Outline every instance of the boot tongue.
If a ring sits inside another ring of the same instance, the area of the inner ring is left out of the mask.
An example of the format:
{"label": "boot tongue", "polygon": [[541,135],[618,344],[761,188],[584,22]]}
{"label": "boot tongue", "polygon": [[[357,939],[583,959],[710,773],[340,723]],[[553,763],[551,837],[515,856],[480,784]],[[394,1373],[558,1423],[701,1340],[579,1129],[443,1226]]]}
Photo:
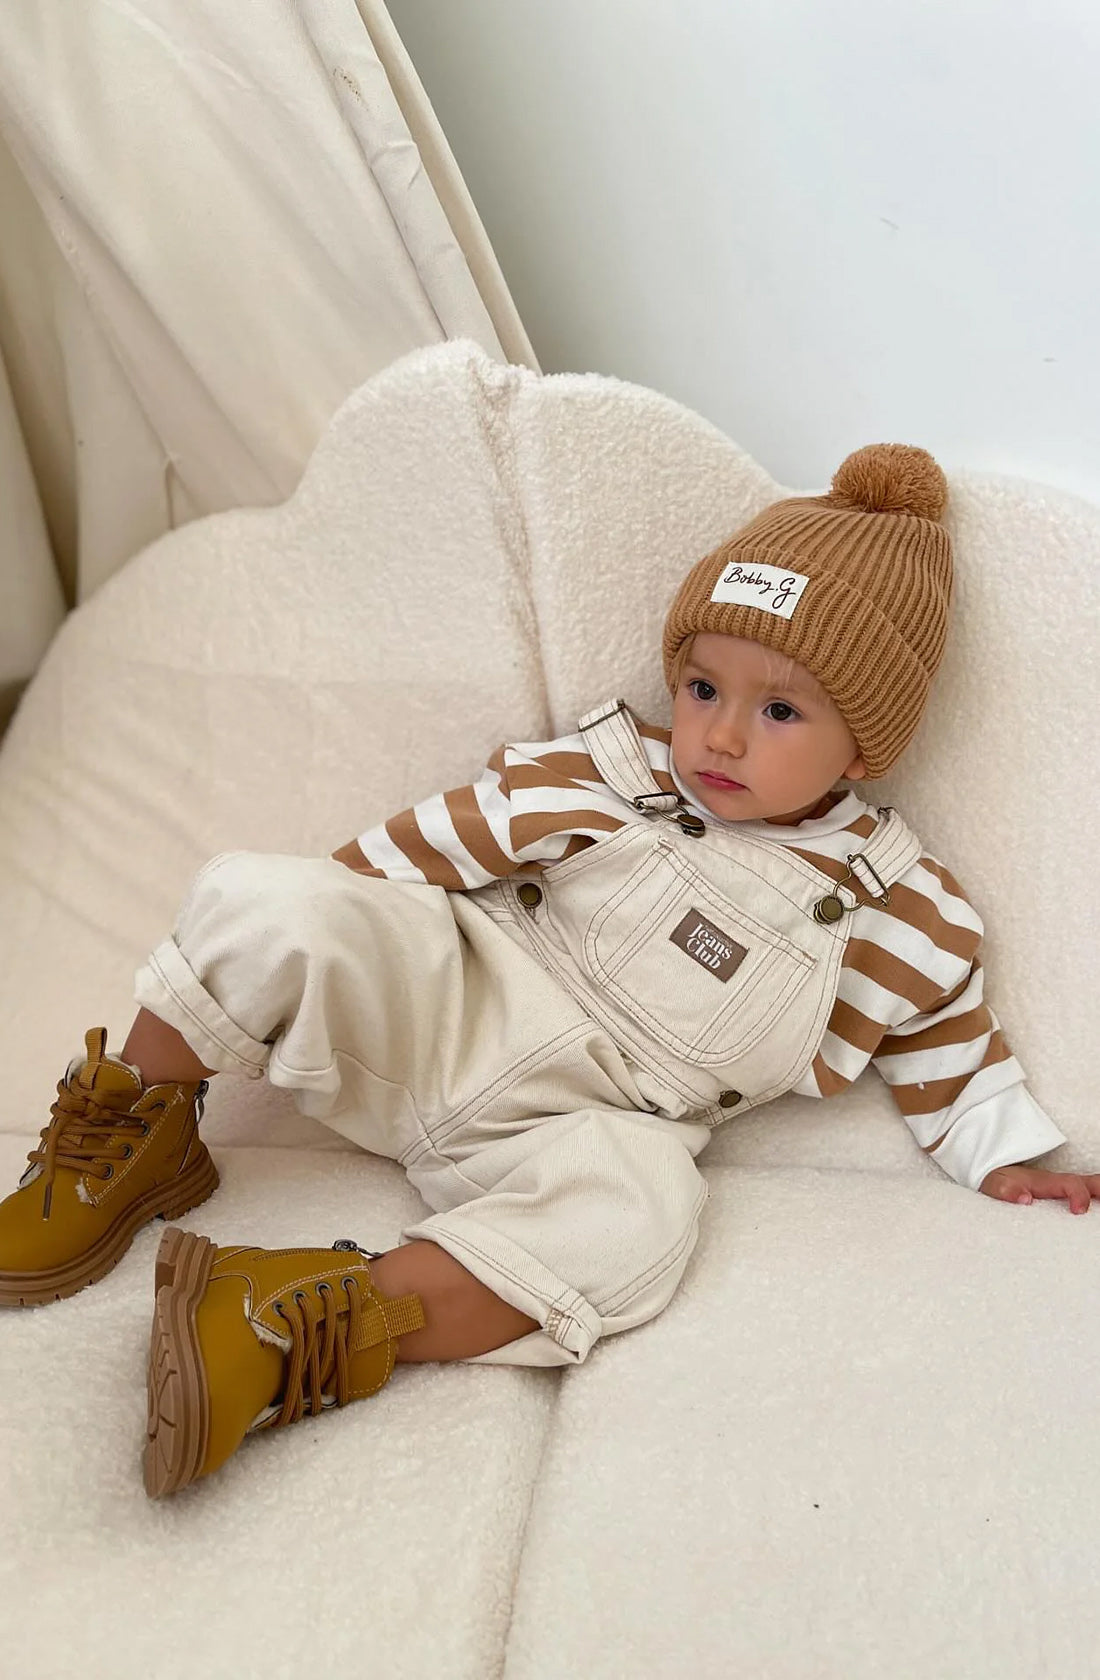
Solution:
{"label": "boot tongue", "polygon": [[69,1083],[84,1091],[102,1095],[114,1092],[124,1092],[139,1096],[145,1087],[138,1073],[115,1057],[106,1055],[106,1029],[97,1028],[88,1030],[85,1035],[86,1059]]}

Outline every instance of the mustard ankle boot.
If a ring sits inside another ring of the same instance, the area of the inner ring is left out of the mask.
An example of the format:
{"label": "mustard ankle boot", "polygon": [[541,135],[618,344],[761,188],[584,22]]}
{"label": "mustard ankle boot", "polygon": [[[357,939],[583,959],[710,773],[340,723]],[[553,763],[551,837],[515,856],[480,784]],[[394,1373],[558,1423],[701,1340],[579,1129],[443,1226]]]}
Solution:
{"label": "mustard ankle boot", "polygon": [[216,1167],[196,1131],[207,1083],[163,1083],[145,1088],[138,1071],[106,1053],[106,1032],[99,1027],[85,1034],[86,1059],[75,1058],[59,1084],[49,1120],[16,1190],[0,1203],[0,1306],[36,1306],[72,1295],[109,1273],[127,1251],[137,1230],[157,1216],[176,1218],[207,1199],[219,1183]]}
{"label": "mustard ankle boot", "polygon": [[348,1241],[327,1249],[218,1248],[204,1237],[173,1228],[163,1235],[157,1257],[154,1312],[148,1363],[149,1420],[143,1468],[146,1493],[152,1498],[175,1492],[220,1468],[250,1432],[286,1424],[376,1393],[393,1374],[396,1338],[425,1326],[420,1296],[382,1297],[373,1286],[367,1253]]}

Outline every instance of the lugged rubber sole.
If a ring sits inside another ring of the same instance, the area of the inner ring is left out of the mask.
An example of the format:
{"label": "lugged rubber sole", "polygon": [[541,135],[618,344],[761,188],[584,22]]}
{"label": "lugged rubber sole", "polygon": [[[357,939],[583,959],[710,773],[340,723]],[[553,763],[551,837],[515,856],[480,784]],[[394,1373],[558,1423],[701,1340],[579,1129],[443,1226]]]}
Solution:
{"label": "lugged rubber sole", "polygon": [[168,1183],[152,1187],[145,1195],[129,1205],[93,1247],[61,1266],[32,1273],[0,1272],[0,1307],[38,1306],[69,1297],[106,1276],[124,1256],[138,1231],[155,1218],[176,1219],[206,1201],[220,1183],[217,1169],[206,1147],[201,1145],[193,1164]]}
{"label": "lugged rubber sole", "polygon": [[147,1440],[143,1457],[143,1477],[146,1494],[153,1499],[181,1490],[198,1476],[206,1454],[209,1431],[209,1397],[196,1328],[196,1313],[209,1279],[217,1247],[207,1238],[173,1228],[162,1236],[156,1262],[154,1307],[147,1372],[148,1398]]}

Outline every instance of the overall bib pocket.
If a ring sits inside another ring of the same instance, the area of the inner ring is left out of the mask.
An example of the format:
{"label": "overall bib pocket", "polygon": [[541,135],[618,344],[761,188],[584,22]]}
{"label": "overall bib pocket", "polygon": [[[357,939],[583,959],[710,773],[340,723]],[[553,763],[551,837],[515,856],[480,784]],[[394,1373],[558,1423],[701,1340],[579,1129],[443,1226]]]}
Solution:
{"label": "overall bib pocket", "polygon": [[[731,1064],[750,1050],[774,1028],[812,976],[818,960],[779,929],[764,922],[703,877],[675,849],[659,841],[593,916],[584,935],[584,956],[592,976],[606,996],[638,1022],[649,1035],[691,1064]],[[743,865],[733,868],[731,886],[743,875],[745,902],[759,900],[752,871]]]}

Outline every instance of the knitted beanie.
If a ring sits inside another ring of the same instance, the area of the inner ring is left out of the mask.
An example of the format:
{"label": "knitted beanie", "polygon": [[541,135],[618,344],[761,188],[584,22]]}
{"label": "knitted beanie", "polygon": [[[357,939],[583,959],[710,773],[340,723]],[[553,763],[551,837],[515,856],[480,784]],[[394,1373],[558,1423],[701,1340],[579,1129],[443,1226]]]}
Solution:
{"label": "knitted beanie", "polygon": [[941,522],[948,488],[941,469],[926,450],[881,443],[858,450],[842,462],[825,496],[786,499],[771,506],[696,564],[679,589],[664,623],[663,656],[666,681],[673,688],[677,652],[695,632],[712,631],[759,641],[807,667],[832,698],[850,728],[870,778],[880,777],[895,763],[916,730],[942,656],[953,589],[952,541]]}

